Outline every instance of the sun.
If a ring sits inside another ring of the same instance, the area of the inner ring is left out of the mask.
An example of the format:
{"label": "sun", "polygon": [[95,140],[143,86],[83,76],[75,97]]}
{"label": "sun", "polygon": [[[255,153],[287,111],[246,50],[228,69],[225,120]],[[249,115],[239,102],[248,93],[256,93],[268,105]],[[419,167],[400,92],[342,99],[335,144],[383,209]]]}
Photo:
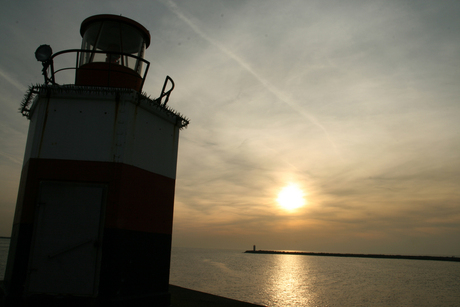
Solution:
{"label": "sun", "polygon": [[297,185],[291,184],[285,187],[279,192],[277,200],[279,204],[283,209],[288,210],[293,210],[301,207],[305,205],[304,193]]}

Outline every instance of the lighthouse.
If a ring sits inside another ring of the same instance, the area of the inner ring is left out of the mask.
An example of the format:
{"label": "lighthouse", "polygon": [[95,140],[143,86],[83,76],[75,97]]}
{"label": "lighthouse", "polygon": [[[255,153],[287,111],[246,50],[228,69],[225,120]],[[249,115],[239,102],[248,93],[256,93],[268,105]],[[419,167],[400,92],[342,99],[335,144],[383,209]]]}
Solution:
{"label": "lighthouse", "polygon": [[[150,32],[143,26],[130,18],[114,15],[97,15],[85,19],[81,25],[82,45],[80,49],[71,49],[53,53],[49,45],[41,45],[34,55],[43,65],[44,84],[29,87],[21,106],[21,112],[30,122],[13,226],[10,250],[5,276],[7,306],[70,306],[75,303],[85,306],[169,306],[169,275],[173,213],[179,131],[187,126],[190,121],[166,105],[175,83],[167,76],[158,98],[152,100],[142,92],[150,63],[144,59],[144,50],[150,46]],[[75,67],[54,67],[55,57],[75,55]],[[75,70],[75,84],[59,84],[59,75],[70,70]]]}

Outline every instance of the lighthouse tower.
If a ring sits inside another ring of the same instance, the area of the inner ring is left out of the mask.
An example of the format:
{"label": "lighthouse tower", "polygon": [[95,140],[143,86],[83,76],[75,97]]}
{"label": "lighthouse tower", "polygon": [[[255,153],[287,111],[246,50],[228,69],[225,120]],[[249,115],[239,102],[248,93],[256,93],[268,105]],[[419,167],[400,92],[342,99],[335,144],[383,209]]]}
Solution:
{"label": "lighthouse tower", "polygon": [[[81,24],[82,49],[65,50],[53,54],[49,45],[41,45],[36,52],[36,58],[43,63],[44,84],[31,87],[25,97],[20,110],[30,122],[5,278],[7,306],[72,306],[75,302],[82,306],[169,306],[168,290],[173,212],[179,130],[188,125],[188,120],[165,105],[175,84],[168,76],[158,99],[150,99],[141,93],[149,66],[143,55],[150,42],[150,34],[142,25],[128,18],[112,15],[97,15],[88,18]],[[59,74],[70,69],[55,67],[54,58],[71,54],[76,55],[75,84],[59,85]]]}

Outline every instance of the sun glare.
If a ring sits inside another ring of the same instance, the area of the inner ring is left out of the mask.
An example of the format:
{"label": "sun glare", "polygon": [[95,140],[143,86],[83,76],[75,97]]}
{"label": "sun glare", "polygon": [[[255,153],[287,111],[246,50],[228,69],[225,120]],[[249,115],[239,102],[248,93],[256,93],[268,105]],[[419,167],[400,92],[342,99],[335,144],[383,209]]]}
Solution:
{"label": "sun glare", "polygon": [[279,192],[277,200],[279,204],[283,209],[288,210],[293,210],[301,207],[305,205],[304,192],[297,186],[293,184],[291,184],[285,187]]}

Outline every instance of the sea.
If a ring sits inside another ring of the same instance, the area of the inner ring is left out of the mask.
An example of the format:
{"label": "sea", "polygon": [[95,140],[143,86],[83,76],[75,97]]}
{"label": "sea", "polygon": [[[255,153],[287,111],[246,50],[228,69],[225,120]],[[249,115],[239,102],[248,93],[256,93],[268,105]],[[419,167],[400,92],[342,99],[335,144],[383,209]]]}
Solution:
{"label": "sea", "polygon": [[[460,262],[416,260],[349,258],[280,254],[247,254],[240,250],[209,249],[173,247],[171,259],[170,284],[208,293],[270,307],[304,306],[313,307],[326,307],[339,306],[343,307],[370,306],[402,306],[433,307],[460,306]],[[0,279],[3,279],[9,243],[9,239],[0,238]]]}

